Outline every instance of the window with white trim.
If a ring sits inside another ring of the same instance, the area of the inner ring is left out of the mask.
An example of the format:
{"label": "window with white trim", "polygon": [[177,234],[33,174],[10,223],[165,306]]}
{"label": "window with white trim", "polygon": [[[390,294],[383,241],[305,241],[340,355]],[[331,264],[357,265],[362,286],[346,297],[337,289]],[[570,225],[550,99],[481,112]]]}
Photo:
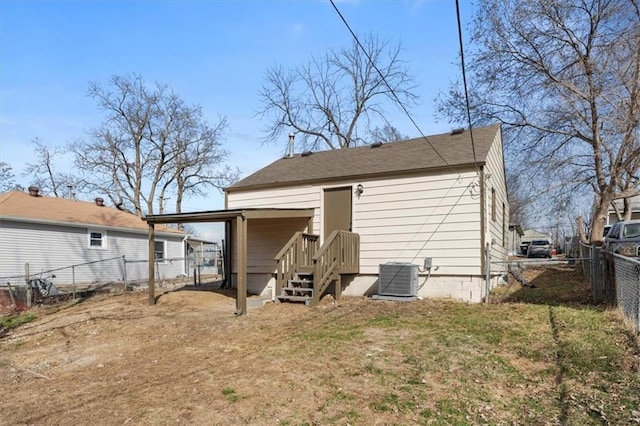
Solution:
{"label": "window with white trim", "polygon": [[107,234],[105,230],[88,229],[87,235],[88,237],[88,249],[107,249]]}
{"label": "window with white trim", "polygon": [[154,259],[158,262],[163,262],[165,261],[166,243],[165,241],[154,241]]}

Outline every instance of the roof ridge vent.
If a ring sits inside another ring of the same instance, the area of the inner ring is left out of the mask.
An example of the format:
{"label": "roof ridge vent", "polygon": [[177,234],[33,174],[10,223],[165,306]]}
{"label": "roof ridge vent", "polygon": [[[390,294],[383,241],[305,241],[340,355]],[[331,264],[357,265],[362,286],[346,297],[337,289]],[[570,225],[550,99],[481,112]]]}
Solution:
{"label": "roof ridge vent", "polygon": [[459,128],[456,128],[452,129],[450,134],[452,135],[456,135],[461,134],[465,131],[465,128],[463,127]]}
{"label": "roof ridge vent", "polygon": [[382,146],[383,144],[383,142],[376,142],[372,144],[369,146],[372,148],[377,148]]}

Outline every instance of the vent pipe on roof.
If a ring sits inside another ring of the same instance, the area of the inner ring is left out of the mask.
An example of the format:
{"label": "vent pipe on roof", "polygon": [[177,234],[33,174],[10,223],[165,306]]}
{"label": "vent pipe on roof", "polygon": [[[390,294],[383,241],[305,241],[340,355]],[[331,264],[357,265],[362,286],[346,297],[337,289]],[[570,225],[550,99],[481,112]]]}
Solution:
{"label": "vent pipe on roof", "polygon": [[38,197],[39,195],[39,188],[36,186],[29,186],[28,189],[29,195],[33,197]]}
{"label": "vent pipe on roof", "polygon": [[94,200],[96,205],[102,207],[104,206],[104,199],[100,197],[98,197]]}
{"label": "vent pipe on roof", "polygon": [[293,132],[289,134],[289,151],[288,155],[289,157],[293,157],[294,155],[294,143],[295,135]]}
{"label": "vent pipe on roof", "polygon": [[451,135],[456,135],[461,134],[466,130],[463,128],[456,128],[451,130]]}

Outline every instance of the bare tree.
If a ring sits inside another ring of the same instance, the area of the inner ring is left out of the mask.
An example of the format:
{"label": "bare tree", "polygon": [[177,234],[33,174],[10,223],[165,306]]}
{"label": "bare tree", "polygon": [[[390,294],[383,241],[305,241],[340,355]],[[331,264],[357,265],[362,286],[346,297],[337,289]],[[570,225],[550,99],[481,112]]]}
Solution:
{"label": "bare tree", "polygon": [[378,142],[389,143],[409,139],[409,137],[403,134],[395,127],[388,123],[381,127],[376,127],[369,131],[369,142],[374,143]]}
{"label": "bare tree", "polygon": [[[506,125],[505,139],[511,155],[536,170],[539,176],[553,177],[552,187],[538,188],[550,193],[587,194],[586,189],[597,195],[592,218],[591,241],[601,241],[607,210],[613,200],[640,194],[638,174],[640,150],[640,8],[637,0],[501,0],[480,3],[476,20],[468,71],[470,75],[472,114],[476,122],[500,122]],[[452,88],[449,93],[439,99],[439,114],[457,122],[464,122],[467,114],[461,101],[465,97],[458,88]]]}
{"label": "bare tree", "polygon": [[528,226],[530,220],[532,219],[527,208],[535,198],[536,193],[531,191],[526,174],[520,169],[506,170],[506,176],[507,188],[509,196],[509,223],[522,225],[524,227]]}
{"label": "bare tree", "polygon": [[351,47],[327,52],[324,56],[314,57],[306,64],[286,70],[279,66],[273,66],[266,71],[265,81],[259,95],[263,106],[258,114],[268,119],[266,142],[273,142],[283,133],[294,132],[301,136],[295,140],[301,150],[312,150],[346,148],[364,143],[365,131],[373,120],[380,119],[385,123],[383,106],[385,100],[394,103],[402,102],[408,108],[418,99],[413,93],[413,79],[400,57],[401,45],[392,46],[388,40],[383,41],[370,34],[362,39],[363,52],[355,41]]}
{"label": "bare tree", "polygon": [[0,192],[3,192],[15,190],[21,190],[22,188],[16,184],[15,180],[15,176],[12,171],[12,167],[6,162],[0,162]]}
{"label": "bare tree", "polygon": [[34,162],[26,164],[23,176],[31,178],[31,184],[37,186],[42,193],[49,194],[57,197],[72,196],[77,191],[81,191],[83,186],[81,181],[71,173],[67,173],[60,171],[61,167],[58,162],[67,152],[65,148],[61,146],[49,146],[44,143],[38,138],[34,138],[31,143],[34,147]]}
{"label": "bare tree", "polygon": [[226,117],[220,117],[215,127],[210,127],[205,121],[200,107],[194,107],[185,111],[181,119],[186,123],[191,123],[178,129],[177,128],[171,150],[176,154],[173,166],[173,174],[163,181],[160,196],[164,199],[167,192],[173,190],[176,197],[175,208],[177,213],[182,212],[182,202],[185,197],[192,196],[204,196],[207,188],[215,187],[220,189],[237,179],[239,172],[221,164],[228,156],[228,152],[222,148],[224,134],[228,127]]}
{"label": "bare tree", "polygon": [[223,117],[216,126],[210,127],[206,122],[200,106],[189,106],[166,84],[156,84],[150,89],[139,75],[112,77],[107,86],[91,82],[88,94],[96,100],[105,117],[102,123],[89,131],[89,140],[72,143],[71,150],[75,153],[75,165],[83,174],[89,186],[107,195],[116,206],[133,212],[139,216],[154,213],[154,205],[161,199],[167,200],[169,193],[179,193],[178,209],[180,209],[182,197],[190,194],[188,185],[198,181],[199,188],[223,186],[235,177],[221,164],[229,156],[222,148],[221,138],[227,122]]}

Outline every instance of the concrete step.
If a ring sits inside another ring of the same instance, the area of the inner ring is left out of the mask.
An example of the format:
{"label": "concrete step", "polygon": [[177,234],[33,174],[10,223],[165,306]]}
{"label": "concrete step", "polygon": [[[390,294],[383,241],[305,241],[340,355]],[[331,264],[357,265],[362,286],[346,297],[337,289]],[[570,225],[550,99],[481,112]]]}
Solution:
{"label": "concrete step", "polygon": [[278,301],[281,302],[304,302],[306,306],[307,305],[309,304],[312,298],[309,296],[303,296],[283,295],[279,295],[281,296],[277,296]]}

